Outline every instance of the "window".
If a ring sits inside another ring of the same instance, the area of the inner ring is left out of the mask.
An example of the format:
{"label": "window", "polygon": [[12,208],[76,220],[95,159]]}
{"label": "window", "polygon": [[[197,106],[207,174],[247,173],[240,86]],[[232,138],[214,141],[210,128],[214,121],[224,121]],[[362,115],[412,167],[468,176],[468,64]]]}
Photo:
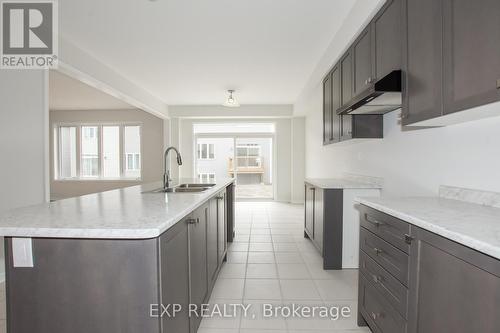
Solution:
{"label": "window", "polygon": [[215,159],[215,145],[212,143],[198,143],[198,159],[203,160],[210,160]]}
{"label": "window", "polygon": [[238,145],[236,148],[236,155],[238,167],[259,168],[263,167],[262,166],[261,147],[257,144],[246,144],[244,145]]}
{"label": "window", "polygon": [[211,181],[215,180],[215,173],[198,173],[198,176],[199,180],[204,181]]}
{"label": "window", "polygon": [[55,168],[54,172],[56,179],[141,179],[141,149],[140,126],[136,125],[72,125],[70,126],[57,126],[54,130]]}

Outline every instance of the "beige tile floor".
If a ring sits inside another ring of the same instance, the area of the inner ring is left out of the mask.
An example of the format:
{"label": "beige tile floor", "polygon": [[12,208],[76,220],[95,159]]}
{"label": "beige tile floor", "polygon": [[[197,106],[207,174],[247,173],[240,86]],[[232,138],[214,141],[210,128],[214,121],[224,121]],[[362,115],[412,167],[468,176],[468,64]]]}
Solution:
{"label": "beige tile floor", "polygon": [[[357,284],[358,270],[328,271],[323,270],[320,255],[308,240],[303,238],[303,206],[269,202],[236,202],[236,235],[235,242],[229,246],[228,261],[223,267],[212,294],[210,304],[232,304],[243,303],[252,305],[249,316],[240,315],[232,318],[204,318],[197,333],[310,333],[314,332],[351,333],[369,333],[370,329],[358,327],[356,323],[357,309]],[[261,305],[270,303],[276,306],[295,304],[305,306],[314,306],[349,307],[351,311],[350,317],[333,321],[328,318],[296,318],[279,316],[275,318],[263,318]]]}

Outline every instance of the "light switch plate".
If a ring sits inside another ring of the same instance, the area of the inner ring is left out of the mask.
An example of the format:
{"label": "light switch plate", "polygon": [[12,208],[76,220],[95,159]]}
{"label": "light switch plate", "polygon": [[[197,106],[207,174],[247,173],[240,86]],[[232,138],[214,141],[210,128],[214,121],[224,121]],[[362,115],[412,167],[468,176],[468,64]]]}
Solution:
{"label": "light switch plate", "polygon": [[12,238],[12,243],[13,265],[15,267],[34,267],[33,263],[32,242],[32,238]]}

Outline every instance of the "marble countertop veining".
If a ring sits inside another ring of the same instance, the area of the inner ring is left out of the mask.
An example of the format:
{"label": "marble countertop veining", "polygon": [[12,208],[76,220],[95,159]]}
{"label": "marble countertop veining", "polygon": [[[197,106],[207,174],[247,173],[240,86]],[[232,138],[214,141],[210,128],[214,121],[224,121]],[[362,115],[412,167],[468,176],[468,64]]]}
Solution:
{"label": "marble countertop veining", "polygon": [[336,178],[309,178],[305,179],[305,182],[323,189],[382,189],[382,182],[380,178],[370,177],[365,176],[361,177],[357,177],[353,175],[346,175]]}
{"label": "marble countertop veining", "polygon": [[378,198],[358,198],[357,202],[383,212],[426,230],[452,240],[493,257],[500,259],[500,208],[492,207],[454,199],[439,197],[405,197],[395,198],[382,197]]}
{"label": "marble countertop veining", "polygon": [[[144,239],[157,237],[208,200],[219,191],[233,182],[233,178],[217,179],[215,186],[203,192],[193,193],[143,193],[162,187],[161,182],[135,186],[72,198],[43,204],[20,208],[0,214],[0,236],[25,237],[74,238],[138,239]],[[200,181],[191,179],[181,179],[178,183],[200,183]]]}

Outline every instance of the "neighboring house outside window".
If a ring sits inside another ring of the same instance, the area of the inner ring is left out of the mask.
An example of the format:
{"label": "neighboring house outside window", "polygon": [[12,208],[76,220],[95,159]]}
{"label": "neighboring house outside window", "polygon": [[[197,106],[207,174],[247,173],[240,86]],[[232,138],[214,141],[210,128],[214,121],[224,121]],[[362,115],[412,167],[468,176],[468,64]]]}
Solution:
{"label": "neighboring house outside window", "polygon": [[55,179],[62,180],[111,179],[141,179],[141,125],[107,124],[77,125],[58,125],[54,127],[54,173]]}
{"label": "neighboring house outside window", "polygon": [[211,181],[215,180],[215,173],[198,173],[198,178],[202,181]]}

